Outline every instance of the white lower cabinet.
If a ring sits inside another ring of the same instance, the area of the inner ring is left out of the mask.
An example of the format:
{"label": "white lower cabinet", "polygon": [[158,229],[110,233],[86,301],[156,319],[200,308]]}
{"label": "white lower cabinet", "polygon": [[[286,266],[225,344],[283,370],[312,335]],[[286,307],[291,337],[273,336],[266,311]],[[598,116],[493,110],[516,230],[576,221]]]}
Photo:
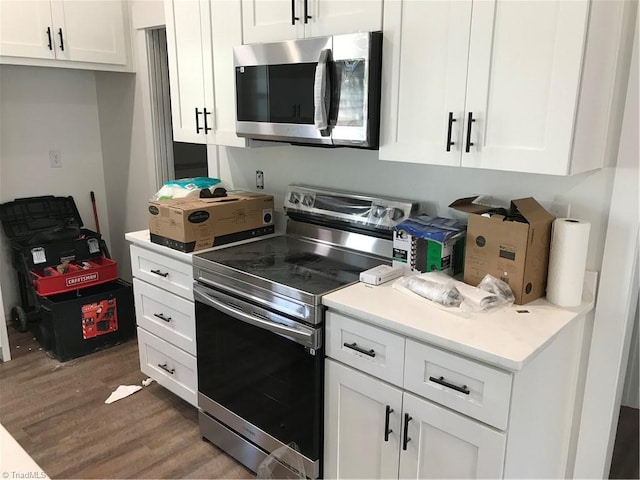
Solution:
{"label": "white lower cabinet", "polygon": [[502,476],[506,440],[506,434],[435,404],[328,358],[326,362],[325,427],[325,478],[498,478]]}
{"label": "white lower cabinet", "polygon": [[125,237],[134,243],[130,246],[139,350],[141,371],[175,394],[197,407],[197,367],[196,354],[195,311],[192,287],[193,281],[191,255],[171,250],[166,247],[151,243],[146,236],[139,235],[138,231]]}

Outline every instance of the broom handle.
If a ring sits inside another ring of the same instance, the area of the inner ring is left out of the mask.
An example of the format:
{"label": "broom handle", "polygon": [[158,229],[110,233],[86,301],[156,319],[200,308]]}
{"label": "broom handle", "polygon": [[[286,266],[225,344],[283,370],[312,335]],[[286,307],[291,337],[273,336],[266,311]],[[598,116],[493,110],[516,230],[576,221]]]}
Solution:
{"label": "broom handle", "polygon": [[95,196],[93,191],[90,192],[90,193],[93,210],[97,233],[100,234],[100,228],[99,224],[98,215],[96,207]]}

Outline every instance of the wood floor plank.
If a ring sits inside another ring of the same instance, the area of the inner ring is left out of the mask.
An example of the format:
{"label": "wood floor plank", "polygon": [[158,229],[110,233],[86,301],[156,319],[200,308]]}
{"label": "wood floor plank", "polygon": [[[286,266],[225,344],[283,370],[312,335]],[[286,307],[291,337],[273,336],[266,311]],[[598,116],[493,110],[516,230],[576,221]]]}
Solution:
{"label": "wood floor plank", "polygon": [[155,382],[130,396],[108,405],[103,402],[118,385],[139,385],[146,376],[140,372],[137,344],[135,340],[62,363],[50,357],[35,344],[30,334],[20,334],[10,333],[13,361],[0,364],[0,421],[51,478],[256,478],[254,474],[200,436],[196,409]]}

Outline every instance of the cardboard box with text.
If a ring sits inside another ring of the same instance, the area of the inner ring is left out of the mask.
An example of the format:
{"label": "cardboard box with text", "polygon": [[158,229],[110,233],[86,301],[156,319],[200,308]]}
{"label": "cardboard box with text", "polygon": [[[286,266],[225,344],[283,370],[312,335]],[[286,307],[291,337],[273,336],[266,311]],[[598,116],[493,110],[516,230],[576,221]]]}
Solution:
{"label": "cardboard box with text", "polygon": [[183,252],[191,252],[267,234],[274,232],[273,213],[274,204],[273,196],[269,195],[242,192],[240,193],[229,193],[226,197],[214,198],[191,198],[151,201],[148,206],[150,235],[151,241]]}
{"label": "cardboard box with text", "polygon": [[551,228],[554,217],[532,197],[512,200],[510,208],[506,215],[491,213],[492,208],[474,203],[476,196],[455,200],[450,207],[469,214],[468,219],[464,267],[464,282],[476,286],[488,274],[507,282],[514,294],[516,304],[522,305],[545,295],[550,244]]}

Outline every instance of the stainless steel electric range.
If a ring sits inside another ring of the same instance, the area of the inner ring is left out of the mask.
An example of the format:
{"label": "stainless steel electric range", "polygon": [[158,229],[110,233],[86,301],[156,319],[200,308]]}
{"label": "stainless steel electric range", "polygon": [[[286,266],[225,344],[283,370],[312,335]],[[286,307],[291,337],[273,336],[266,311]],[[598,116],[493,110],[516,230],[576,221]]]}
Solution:
{"label": "stainless steel electric range", "polygon": [[405,200],[384,198],[298,185],[291,185],[286,193],[284,206],[287,217],[286,234],[223,249],[197,254],[193,258],[195,284],[199,422],[202,435],[254,471],[271,452],[283,447],[292,457],[291,469],[302,469],[308,478],[319,478],[322,473],[324,354],[324,309],[320,301],[323,295],[358,281],[360,272],[381,264],[391,264],[393,227],[417,209],[417,203]]}

